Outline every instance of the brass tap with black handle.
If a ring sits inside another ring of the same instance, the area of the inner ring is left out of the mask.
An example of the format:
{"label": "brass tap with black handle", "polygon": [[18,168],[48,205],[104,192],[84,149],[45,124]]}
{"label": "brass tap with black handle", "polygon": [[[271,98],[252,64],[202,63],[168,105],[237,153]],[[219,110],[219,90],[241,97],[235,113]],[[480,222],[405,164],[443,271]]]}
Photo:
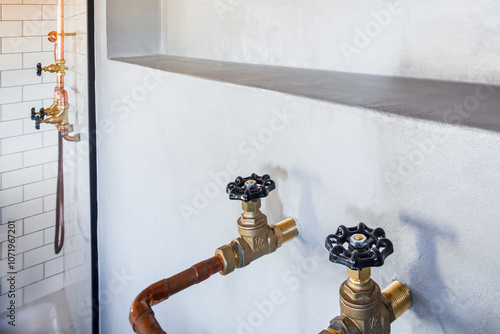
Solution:
{"label": "brass tap with black handle", "polygon": [[371,279],[371,267],[379,267],[383,265],[387,257],[392,254],[394,250],[392,242],[386,237],[385,232],[382,228],[371,229],[362,222],[354,227],[339,226],[336,233],[329,235],[325,241],[325,246],[329,252],[329,258],[331,262],[347,266],[349,278],[339,287],[341,315],[331,320],[330,325],[327,330],[323,331],[319,334],[390,334],[390,324],[408,309],[413,304],[409,288],[399,281],[395,281],[382,291],[377,283]]}

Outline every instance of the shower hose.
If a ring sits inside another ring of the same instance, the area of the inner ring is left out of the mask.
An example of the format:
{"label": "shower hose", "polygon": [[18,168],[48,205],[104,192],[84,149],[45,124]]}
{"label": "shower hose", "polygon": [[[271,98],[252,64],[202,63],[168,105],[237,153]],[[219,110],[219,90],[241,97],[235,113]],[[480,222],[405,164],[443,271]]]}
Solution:
{"label": "shower hose", "polygon": [[56,202],[56,221],[55,232],[54,249],[56,254],[59,254],[61,252],[64,242],[64,191],[63,168],[63,131],[58,131],[58,170],[57,179]]}

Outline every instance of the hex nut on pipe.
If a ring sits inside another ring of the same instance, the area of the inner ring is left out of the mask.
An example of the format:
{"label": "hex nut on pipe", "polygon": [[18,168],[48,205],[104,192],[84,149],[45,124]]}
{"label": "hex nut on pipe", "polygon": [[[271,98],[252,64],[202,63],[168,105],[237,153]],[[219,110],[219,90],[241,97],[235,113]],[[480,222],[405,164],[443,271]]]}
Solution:
{"label": "hex nut on pipe", "polygon": [[256,212],[260,209],[261,205],[261,201],[259,200],[256,200],[252,201],[243,201],[242,204],[242,209],[245,211],[243,212],[251,213],[249,212],[254,213]]}
{"label": "hex nut on pipe", "polygon": [[348,268],[348,275],[352,281],[356,282],[364,282],[370,279],[371,273],[371,269],[372,268],[369,267],[365,268],[361,269],[363,270],[353,270]]}
{"label": "hex nut on pipe", "polygon": [[234,271],[236,267],[236,259],[235,254],[233,248],[229,245],[225,245],[223,246],[218,248],[215,253],[216,256],[220,256],[223,262],[223,268],[220,272],[220,274],[225,275],[226,275]]}

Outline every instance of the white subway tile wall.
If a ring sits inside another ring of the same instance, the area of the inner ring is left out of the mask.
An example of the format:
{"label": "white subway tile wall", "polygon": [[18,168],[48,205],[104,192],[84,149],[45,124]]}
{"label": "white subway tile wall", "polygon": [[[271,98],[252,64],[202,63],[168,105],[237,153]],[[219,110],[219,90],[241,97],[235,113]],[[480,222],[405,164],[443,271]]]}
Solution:
{"label": "white subway tile wall", "polygon": [[[65,186],[66,198],[65,208],[67,237],[62,253],[54,254],[55,211],[57,170],[57,132],[53,126],[42,124],[41,130],[35,130],[34,123],[29,117],[31,109],[51,106],[56,79],[55,74],[43,73],[42,77],[36,76],[35,67],[39,61],[44,66],[54,63],[53,52],[54,44],[49,42],[46,37],[49,32],[57,29],[57,0],[1,0],[0,5],[0,251],[0,314],[11,301],[6,294],[9,286],[6,281],[8,269],[7,221],[15,220],[16,230],[16,262],[17,280],[16,305],[20,306],[86,279],[90,283],[90,253],[89,238],[90,232],[88,178],[88,160],[86,143],[64,143],[65,165],[65,178],[70,178]],[[65,18],[67,32],[74,31],[78,34],[75,38],[68,37],[66,61],[68,67],[67,88],[69,96],[76,99],[70,102],[70,119],[77,129],[87,125],[86,40],[86,25],[75,22],[86,19],[86,3],[74,0],[64,1],[67,7]],[[65,266],[74,274],[76,268],[82,268],[78,276],[65,274]],[[80,328],[83,333],[89,330]],[[82,304],[78,301],[75,307]],[[77,80],[75,72],[79,73]]]}

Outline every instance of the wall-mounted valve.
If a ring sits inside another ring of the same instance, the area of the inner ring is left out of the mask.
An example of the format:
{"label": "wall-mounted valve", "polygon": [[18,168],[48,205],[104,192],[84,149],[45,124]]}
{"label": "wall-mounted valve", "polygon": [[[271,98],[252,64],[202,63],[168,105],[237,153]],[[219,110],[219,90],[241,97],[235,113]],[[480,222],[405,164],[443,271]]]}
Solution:
{"label": "wall-mounted valve", "polygon": [[65,108],[60,108],[56,100],[49,108],[40,108],[38,112],[36,112],[34,106],[31,110],[31,120],[35,120],[35,127],[38,131],[40,128],[40,123],[54,124],[63,129],[66,129],[71,124],[65,124]]}
{"label": "wall-mounted valve", "polygon": [[58,101],[59,100],[55,99],[53,104],[48,108],[40,108],[38,112],[36,112],[34,106],[31,110],[31,120],[35,120],[35,128],[39,131],[41,123],[51,124],[55,125],[62,134],[65,139],[71,141],[79,141],[80,139],[79,133],[72,136],[68,134],[73,131],[73,126],[69,123],[68,118],[68,114],[69,104],[59,105]]}
{"label": "wall-mounted valve", "polygon": [[220,256],[224,262],[224,267],[220,274],[225,275],[233,271],[237,268],[245,267],[253,261],[264,255],[272,253],[285,242],[297,236],[298,232],[295,222],[291,217],[275,225],[268,225],[266,216],[260,211],[261,203],[261,198],[265,198],[271,191],[275,189],[275,182],[266,174],[261,177],[254,173],[249,178],[238,177],[235,181],[228,184],[226,190],[231,200],[242,200],[243,213],[237,222],[240,237],[234,240],[228,245],[223,246],[217,249],[216,254]]}
{"label": "wall-mounted valve", "polygon": [[42,67],[41,63],[37,63],[36,68],[36,72],[37,76],[41,76],[42,72],[43,71],[53,73],[57,73],[58,76],[63,76],[65,75],[65,71],[67,68],[65,65],[65,60],[61,59],[56,61],[56,64],[52,64],[48,66],[44,67]]}
{"label": "wall-mounted valve", "polygon": [[268,175],[259,176],[253,173],[250,177],[245,178],[239,177],[233,182],[229,183],[226,189],[230,199],[241,200],[244,212],[238,220],[238,228],[241,236],[230,243],[217,249],[214,257],[207,259],[176,275],[153,284],[141,292],[133,302],[129,315],[129,319],[134,331],[140,334],[165,334],[157,321],[151,307],[167,299],[172,295],[207,279],[218,272],[223,275],[245,266],[259,257],[273,252],[285,242],[297,236],[298,232],[295,221],[290,218],[275,225],[268,226],[266,216],[260,212],[260,199],[267,196],[275,188],[275,184]]}
{"label": "wall-mounted valve", "polygon": [[378,267],[383,265],[386,258],[393,253],[393,246],[391,241],[385,237],[385,231],[381,228],[372,229],[361,223],[356,227],[347,228],[341,224],[336,233],[330,235],[326,238],[325,245],[329,252],[331,262],[342,264],[348,267],[349,278],[340,286],[340,299],[341,315],[331,320],[328,329],[319,334],[390,334],[390,324],[407,310],[413,304],[409,289],[399,281],[395,281],[382,291],[378,285],[370,278],[371,272],[371,267]]}

